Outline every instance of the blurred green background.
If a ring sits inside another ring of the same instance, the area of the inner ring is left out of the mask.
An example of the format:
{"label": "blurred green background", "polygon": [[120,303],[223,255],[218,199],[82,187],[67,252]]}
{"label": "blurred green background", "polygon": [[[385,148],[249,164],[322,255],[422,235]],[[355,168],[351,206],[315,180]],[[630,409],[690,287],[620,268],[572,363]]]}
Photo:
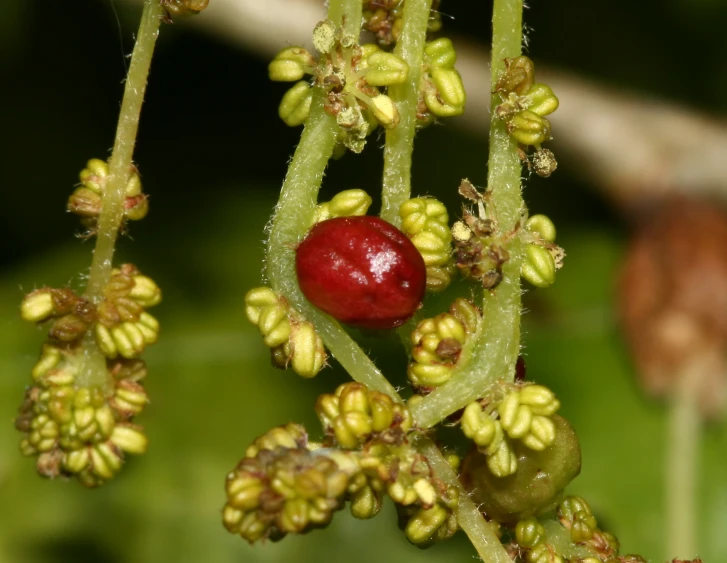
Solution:
{"label": "blurred green background", "polygon": [[[274,425],[298,420],[316,432],[313,402],[319,393],[332,390],[346,375],[335,365],[310,382],[273,369],[255,330],[243,319],[242,304],[245,291],[259,282],[265,226],[299,133],[280,123],[275,112],[284,88],[266,81],[266,61],[182,23],[163,28],[143,115],[136,155],[152,211],[119,245],[118,260],[134,262],[162,286],[166,298],[154,312],[162,322],[163,338],[147,354],[151,403],[140,419],[152,441],[148,454],[130,460],[121,475],[99,490],[87,491],[74,482],[45,481],[36,475],[32,461],[18,455],[19,436],[12,424],[44,333],[20,322],[16,311],[23,294],[42,285],[80,285],[90,263],[91,241],[78,240],[79,223],[64,212],[65,202],[87,158],[108,156],[121,96],[126,54],[131,50],[139,9],[107,0],[0,0],[0,124],[5,140],[0,156],[0,178],[4,199],[0,212],[0,237],[4,240],[0,276],[0,563],[94,563],[322,561],[468,561],[474,555],[464,536],[422,552],[409,545],[396,527],[394,511],[390,505],[373,521],[357,522],[343,510],[329,529],[255,548],[226,533],[220,523],[224,478],[253,438]],[[641,399],[613,312],[613,284],[628,236],[628,226],[595,191],[575,183],[565,162],[550,181],[530,180],[526,195],[532,210],[549,214],[560,228],[559,241],[569,255],[555,287],[526,295],[525,346],[529,377],[554,388],[583,443],[583,472],[569,490],[590,500],[604,527],[618,534],[625,552],[638,552],[655,561],[664,561],[662,499],[665,416],[660,405]],[[538,61],[613,85],[627,87],[720,114],[727,110],[727,62],[722,41],[727,5],[717,0],[616,0],[606,3],[534,0],[526,13],[532,54]],[[425,130],[418,138],[414,172],[415,191],[440,196],[458,209],[453,193],[462,176],[484,185],[486,143],[446,125]],[[727,561],[727,428],[722,423],[706,429],[700,475],[700,554],[710,563]],[[322,196],[359,186],[375,194],[381,172],[380,150],[371,142],[365,153],[332,163]],[[476,2],[445,0],[446,28],[485,43],[489,40],[489,14]],[[384,369],[400,382],[406,360],[391,342],[366,338],[364,343]]]}

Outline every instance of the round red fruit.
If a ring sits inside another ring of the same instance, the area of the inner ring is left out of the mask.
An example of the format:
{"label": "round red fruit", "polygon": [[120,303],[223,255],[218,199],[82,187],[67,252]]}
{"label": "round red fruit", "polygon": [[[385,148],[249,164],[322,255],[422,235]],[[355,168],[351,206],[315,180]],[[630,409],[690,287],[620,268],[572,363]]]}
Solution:
{"label": "round red fruit", "polygon": [[419,307],[426,288],[426,270],[421,254],[406,236],[388,222],[374,216],[355,216],[329,219],[316,224],[296,250],[296,267],[299,284],[304,295],[317,307],[344,323],[363,328],[387,329],[399,326],[408,320]]}

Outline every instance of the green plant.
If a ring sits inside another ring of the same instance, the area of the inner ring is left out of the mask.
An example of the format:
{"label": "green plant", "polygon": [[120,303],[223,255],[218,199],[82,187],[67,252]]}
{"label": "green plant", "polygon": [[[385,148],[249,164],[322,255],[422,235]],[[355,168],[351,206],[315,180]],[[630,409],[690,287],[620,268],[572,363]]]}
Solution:
{"label": "green plant", "polygon": [[[409,372],[416,374],[415,386],[428,398],[412,400],[409,411],[403,410],[389,395],[393,390],[369,362],[355,363],[365,358],[338,326],[307,305],[296,293],[290,258],[292,244],[302,236],[312,221],[304,216],[307,208],[315,216],[315,196],[306,177],[312,171],[305,161],[297,171],[295,159],[288,183],[287,201],[283,200],[270,238],[273,251],[269,256],[270,279],[274,292],[258,292],[256,296],[271,301],[249,302],[248,307],[261,315],[255,320],[267,338],[274,335],[274,357],[279,365],[290,363],[297,372],[314,375],[321,366],[321,343],[325,342],[339,359],[351,356],[349,371],[354,378],[364,381],[374,391],[353,385],[342,388],[334,395],[322,396],[318,410],[327,432],[328,445],[336,444],[345,450],[362,451],[365,461],[377,473],[364,475],[353,467],[356,456],[308,456],[309,445],[297,427],[268,435],[240,465],[230,487],[241,486],[238,477],[248,471],[286,476],[304,466],[309,480],[302,485],[303,496],[320,493],[315,480],[324,474],[327,503],[315,506],[316,512],[301,503],[292,503],[276,532],[307,529],[309,524],[324,524],[342,494],[351,495],[352,509],[357,516],[369,516],[376,511],[383,489],[404,508],[401,513],[408,537],[416,543],[445,538],[456,529],[453,514],[469,503],[454,492],[457,486],[448,467],[457,464],[453,458],[444,459],[413,428],[410,415],[418,427],[434,426],[460,406],[467,406],[470,433],[484,452],[489,471],[496,473],[517,472],[525,465],[510,440],[520,440],[525,444],[548,448],[560,424],[554,415],[553,398],[521,397],[537,390],[535,386],[489,386],[494,382],[513,378],[519,347],[519,274],[535,285],[551,284],[558,253],[548,229],[528,223],[521,229],[522,204],[519,200],[520,155],[513,151],[513,139],[524,145],[539,145],[548,135],[549,126],[544,117],[530,109],[517,109],[520,100],[511,101],[518,111],[501,108],[502,121],[493,134],[494,155],[488,191],[482,194],[466,183],[461,189],[462,195],[477,206],[477,212],[467,213],[453,234],[456,251],[456,265],[464,274],[477,280],[485,288],[482,307],[486,314],[483,322],[477,307],[466,301],[455,302],[450,311],[419,322],[411,333],[412,361]],[[433,199],[423,201],[424,227],[416,226],[409,209],[416,200],[409,198],[408,182],[410,157],[401,157],[411,150],[415,120],[392,104],[408,100],[417,89],[398,84],[404,65],[382,54],[375,58],[379,78],[368,84],[375,87],[390,86],[388,95],[366,90],[363,94],[349,93],[365,103],[372,115],[364,115],[357,101],[343,100],[349,105],[340,109],[336,126],[320,110],[320,95],[305,86],[305,94],[290,113],[281,110],[281,114],[303,116],[306,104],[311,104],[306,129],[311,131],[308,144],[334,152],[336,141],[353,150],[360,150],[374,119],[390,131],[387,135],[387,163],[383,214],[389,213],[390,220],[400,222],[395,213],[402,213],[401,228],[413,239],[419,235],[420,249],[430,269],[429,286],[438,290],[452,277],[452,263],[441,249],[451,243],[441,225],[448,225]],[[451,84],[456,79],[447,65],[453,62],[445,44],[440,43],[424,53],[445,67],[432,74],[423,95],[429,111],[444,116],[458,111],[464,99]],[[470,517],[460,514],[486,560],[497,560],[497,542],[487,540],[493,534],[472,509]],[[408,440],[415,444],[421,441],[420,455],[403,465],[415,479],[410,483],[403,483],[381,469],[381,459],[396,459],[401,464],[412,452],[405,446]],[[580,542],[594,538],[596,525],[586,506],[579,511],[585,513],[576,526],[576,517],[561,516],[565,528],[580,530],[573,540]],[[425,12],[421,7],[399,14],[399,38],[409,40]],[[533,560],[546,560],[553,551],[528,536],[516,541]],[[510,94],[527,95],[535,86],[524,87],[515,78],[494,86],[508,96],[497,108],[510,101]],[[530,157],[537,170],[552,171],[552,161],[542,149]],[[285,206],[301,205],[304,212],[296,225],[293,214],[284,214]],[[388,444],[394,444],[394,449],[383,449],[369,442],[372,433]],[[292,468],[290,459],[275,450],[279,446],[294,450]],[[331,21],[347,7],[333,2]],[[493,350],[487,338],[504,341]],[[516,71],[528,63],[521,59],[512,65]],[[531,522],[524,517],[516,529],[526,528]],[[322,169],[314,174],[313,184],[320,183]],[[528,264],[517,267],[522,255],[529,259]],[[480,381],[483,366],[490,380]],[[320,28],[324,33],[333,29],[329,23]],[[495,189],[502,181],[510,190]],[[565,553],[567,540],[557,548]],[[348,39],[342,35],[339,40],[343,46]],[[413,62],[405,60],[411,74]],[[470,394],[482,402],[465,399]],[[516,53],[506,52],[503,57],[513,57]],[[303,354],[307,342],[314,344]],[[281,325],[289,324],[288,335]],[[484,249],[487,261],[480,259]],[[546,409],[537,414],[534,407]],[[546,166],[535,164],[543,161],[550,164]],[[270,312],[263,317],[264,306]],[[441,479],[449,475],[451,483]],[[270,322],[260,324],[260,317]],[[430,202],[434,210],[425,209]],[[529,414],[534,415],[526,425]],[[534,534],[542,539],[544,533]],[[337,126],[344,129],[342,136]]]}

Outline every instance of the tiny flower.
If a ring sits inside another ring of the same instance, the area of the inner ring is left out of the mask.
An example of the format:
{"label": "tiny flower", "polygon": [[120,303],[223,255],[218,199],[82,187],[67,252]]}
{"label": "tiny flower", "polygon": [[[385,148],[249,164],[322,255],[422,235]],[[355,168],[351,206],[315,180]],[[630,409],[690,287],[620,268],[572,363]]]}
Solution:
{"label": "tiny flower", "polygon": [[288,126],[295,127],[303,124],[309,115],[313,97],[313,93],[308,83],[304,81],[298,82],[285,93],[280,103],[278,112],[280,117]]}

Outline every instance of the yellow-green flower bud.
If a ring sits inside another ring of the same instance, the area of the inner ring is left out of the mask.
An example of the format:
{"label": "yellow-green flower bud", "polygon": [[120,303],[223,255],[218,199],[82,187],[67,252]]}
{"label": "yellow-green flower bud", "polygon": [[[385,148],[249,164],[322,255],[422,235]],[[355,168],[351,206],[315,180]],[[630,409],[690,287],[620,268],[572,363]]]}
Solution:
{"label": "yellow-green flower bud", "polygon": [[120,423],[115,426],[109,440],[118,448],[126,453],[137,454],[141,454],[146,451],[148,444],[148,439],[139,427],[125,423]]}
{"label": "yellow-green flower bud", "polygon": [[74,450],[66,454],[63,459],[63,465],[65,470],[71,473],[76,474],[86,469],[91,460],[89,448],[81,448],[83,449]]}
{"label": "yellow-green flower bud", "polygon": [[556,553],[554,547],[544,542],[541,542],[534,547],[527,555],[527,559],[528,563],[564,563],[564,559]]}
{"label": "yellow-green flower bud", "polygon": [[391,53],[379,50],[368,57],[366,65],[365,81],[370,85],[378,87],[402,84],[406,81],[409,71],[409,65],[401,58]]}
{"label": "yellow-green flower bud", "polygon": [[311,54],[305,49],[300,47],[288,47],[278,53],[268,67],[269,78],[273,81],[283,81],[288,82],[297,81],[303,78],[306,74],[310,74],[315,64],[315,60]]}
{"label": "yellow-green flower bud", "polygon": [[393,101],[386,95],[381,94],[371,98],[369,109],[377,121],[385,128],[394,128],[399,122],[400,118],[399,113]]}
{"label": "yellow-green flower bud", "polygon": [[555,241],[556,235],[556,229],[554,224],[550,218],[542,214],[537,214],[528,218],[525,226],[527,231],[536,235],[543,241],[551,243]]}
{"label": "yellow-green flower bud", "polygon": [[597,529],[597,521],[593,515],[584,511],[579,511],[574,514],[573,523],[570,531],[572,543],[580,543],[591,539]]}
{"label": "yellow-green flower bud", "polygon": [[21,316],[25,321],[32,322],[40,322],[45,320],[54,314],[54,301],[50,290],[37,290],[27,295],[21,304]]}
{"label": "yellow-green flower bud", "polygon": [[360,46],[360,58],[359,62],[357,66],[358,70],[362,70],[368,67],[368,58],[375,53],[382,51],[376,44],[367,43]]}
{"label": "yellow-green flower bud", "polygon": [[261,312],[259,319],[258,326],[261,333],[264,337],[264,342],[267,346],[272,348],[288,342],[290,335],[290,325],[287,308],[281,304],[265,308]]}
{"label": "yellow-green flower bud", "polygon": [[293,370],[300,376],[308,378],[314,377],[322,368],[325,364],[327,357],[322,339],[318,334],[312,324],[304,321],[304,322],[292,324],[290,328],[290,359]]}
{"label": "yellow-green flower bud", "polygon": [[487,447],[492,443],[496,436],[496,427],[498,423],[482,410],[481,405],[476,401],[466,406],[463,413],[461,421],[461,427],[464,434],[475,442],[479,447]]}
{"label": "yellow-green flower bud", "polygon": [[459,108],[460,113],[463,112],[466,99],[466,93],[459,73],[455,69],[445,68],[434,68],[431,73],[431,77],[441,99],[445,105],[455,108]]}
{"label": "yellow-green flower bud", "polygon": [[263,309],[273,305],[277,305],[278,301],[278,297],[274,291],[268,287],[259,287],[251,290],[245,295],[246,315],[250,322],[256,325],[258,324],[261,312]]}
{"label": "yellow-green flower bud", "polygon": [[128,296],[145,308],[151,307],[157,305],[161,300],[161,290],[157,284],[149,277],[142,275],[135,275],[133,278],[134,284],[129,293]]}
{"label": "yellow-green flower bud", "polygon": [[457,298],[450,307],[449,312],[461,322],[468,334],[473,334],[477,329],[482,316],[481,310],[469,300],[462,298]]}
{"label": "yellow-green flower bud", "polygon": [[289,126],[293,127],[301,125],[305,122],[310,112],[313,97],[313,93],[308,83],[304,81],[298,82],[283,95],[278,111],[279,117]]}
{"label": "yellow-green flower bud", "polygon": [[513,116],[508,123],[508,130],[511,136],[519,143],[523,145],[532,145],[537,146],[551,139],[550,128],[550,122],[545,118],[529,110],[522,110]]}
{"label": "yellow-green flower bud", "polygon": [[328,204],[328,213],[330,218],[337,217],[362,216],[366,214],[372,202],[372,198],[363,190],[357,189],[351,189],[340,192],[334,196]]}
{"label": "yellow-green flower bud", "polygon": [[519,392],[519,399],[521,404],[529,405],[535,415],[549,416],[555,413],[560,408],[560,403],[557,399],[552,391],[546,387],[541,385],[532,384],[523,386]]}
{"label": "yellow-green flower bud", "polygon": [[568,496],[561,501],[562,502],[558,505],[557,514],[558,517],[564,525],[570,525],[574,520],[576,513],[581,512],[592,515],[592,511],[586,500],[581,497],[575,496]]}
{"label": "yellow-green flower bud", "polygon": [[400,205],[399,214],[402,219],[402,231],[410,237],[424,230],[435,230],[439,233],[439,228],[447,226],[449,220],[447,210],[443,203],[434,198],[428,197],[411,198]]}
{"label": "yellow-green flower bud", "polygon": [[544,288],[554,283],[555,279],[556,265],[552,255],[548,249],[536,244],[527,244],[525,247],[525,254],[523,262],[521,266],[521,276],[535,287]]}
{"label": "yellow-green flower bud", "polygon": [[266,489],[260,478],[247,473],[243,473],[231,479],[229,477],[226,483],[226,492],[228,505],[240,510],[248,511],[259,507],[260,498],[260,494]]}
{"label": "yellow-green flower bud", "polygon": [[382,497],[381,493],[376,491],[370,486],[366,485],[352,493],[349,498],[350,502],[350,510],[355,519],[368,519],[373,517],[380,511],[382,504]]}
{"label": "yellow-green flower bud", "polygon": [[428,110],[433,114],[439,117],[450,117],[460,115],[464,112],[464,106],[453,106],[446,103],[442,100],[436,87],[433,84],[424,90],[424,102]]}
{"label": "yellow-green flower bud", "polygon": [[108,175],[108,166],[106,162],[100,159],[90,159],[87,163],[85,168],[80,172],[79,178],[83,186],[97,193],[101,194],[104,190],[106,178]]}
{"label": "yellow-green flower bud", "polygon": [[451,248],[448,240],[444,240],[435,233],[427,231],[422,231],[411,238],[412,243],[418,249],[424,260],[425,266],[442,266],[446,264],[450,261],[450,256]]}
{"label": "yellow-green flower bud", "polygon": [[257,438],[247,449],[245,453],[245,457],[250,458],[255,457],[262,450],[274,450],[279,447],[292,449],[304,447],[307,442],[307,434],[303,426],[295,423],[290,423],[283,426],[275,427]]}
{"label": "yellow-green flower bud", "polygon": [[522,438],[522,442],[529,448],[538,451],[542,451],[554,443],[556,435],[555,423],[549,418],[545,416],[535,415],[532,420],[529,433]]}
{"label": "yellow-green flower bud", "polygon": [[456,52],[450,39],[446,38],[439,38],[426,44],[424,53],[427,60],[431,67],[435,68],[452,69],[456,62]]}
{"label": "yellow-green flower bud", "polygon": [[545,530],[542,524],[536,519],[532,517],[518,521],[515,530],[515,535],[517,543],[522,547],[527,548],[532,548],[537,544],[544,540],[545,536]]}
{"label": "yellow-green flower bud", "polygon": [[421,544],[427,542],[434,536],[437,531],[447,520],[449,513],[447,509],[439,504],[436,504],[430,508],[418,510],[410,519],[407,524],[405,530],[405,534],[408,540],[414,544]]}
{"label": "yellow-green flower bud", "polygon": [[487,464],[492,474],[498,477],[505,477],[514,474],[517,470],[517,457],[514,452],[510,443],[507,439],[502,439],[492,453],[488,451],[487,460]]}
{"label": "yellow-green flower bud", "polygon": [[543,117],[552,113],[559,107],[559,101],[550,87],[544,84],[536,83],[531,88],[526,95],[529,102],[527,109],[540,116]]}
{"label": "yellow-green flower bud", "polygon": [[324,54],[329,53],[334,46],[335,45],[338,32],[337,26],[331,20],[323,20],[316,25],[313,32],[313,37],[312,41],[315,48],[319,53]]}

